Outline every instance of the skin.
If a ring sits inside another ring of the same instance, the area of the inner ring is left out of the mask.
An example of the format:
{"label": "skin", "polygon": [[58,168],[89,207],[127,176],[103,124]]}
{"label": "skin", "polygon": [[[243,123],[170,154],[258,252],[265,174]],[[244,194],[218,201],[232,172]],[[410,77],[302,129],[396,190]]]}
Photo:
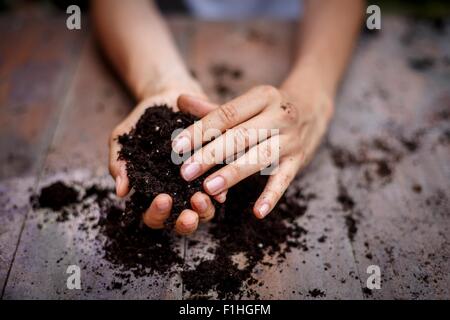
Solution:
{"label": "skin", "polygon": [[[204,192],[198,192],[191,197],[191,209],[186,208],[177,219],[175,230],[184,236],[197,230],[199,222],[209,221],[215,215],[211,197],[221,202],[225,202],[227,190],[240,181],[266,167],[275,161],[272,142],[274,137],[258,140],[248,134],[249,129],[278,129],[279,149],[279,166],[275,174],[271,175],[264,190],[256,202],[253,209],[255,216],[261,219],[269,214],[298,172],[308,164],[326,131],[334,111],[334,100],[339,83],[349,59],[361,24],[363,9],[363,0],[306,0],[304,14],[298,34],[298,50],[291,72],[280,86],[261,85],[220,106],[209,102],[199,84],[190,75],[177,52],[166,25],[151,1],[137,0],[127,2],[120,0],[95,0],[92,7],[94,24],[99,38],[109,58],[129,87],[138,102],[131,114],[114,129],[110,138],[110,171],[116,182],[116,193],[123,198],[130,190],[124,162],[117,160],[117,153],[120,147],[117,141],[118,135],[129,132],[149,105],[165,103],[179,110],[191,113],[201,118],[202,131],[200,137],[201,142],[194,141],[194,126],[185,129],[173,140],[173,149],[178,152],[188,152],[200,147],[181,167],[180,173],[185,180],[189,181],[201,176],[214,165],[211,150],[223,150],[226,139],[233,139],[242,153],[241,157],[208,176],[204,176]],[[168,194],[159,194],[143,215],[143,222],[151,228],[162,228],[164,220],[170,215],[172,200]],[[210,142],[204,134],[208,128],[218,129],[223,134]],[[225,160],[219,156],[217,160]]]}

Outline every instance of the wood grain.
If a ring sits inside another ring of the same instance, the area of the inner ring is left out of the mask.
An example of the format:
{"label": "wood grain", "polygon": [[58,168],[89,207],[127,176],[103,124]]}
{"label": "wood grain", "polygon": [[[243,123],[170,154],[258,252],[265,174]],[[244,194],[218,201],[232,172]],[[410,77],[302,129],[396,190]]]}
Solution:
{"label": "wood grain", "polygon": [[2,32],[2,40],[0,44],[0,186],[1,193],[0,222],[0,290],[3,290],[27,213],[30,209],[28,198],[30,191],[35,188],[38,176],[60,114],[67,87],[72,77],[74,67],[77,63],[82,43],[85,36],[84,32],[73,33],[66,30],[64,17],[30,9],[26,14],[20,12],[0,16],[0,28]]}

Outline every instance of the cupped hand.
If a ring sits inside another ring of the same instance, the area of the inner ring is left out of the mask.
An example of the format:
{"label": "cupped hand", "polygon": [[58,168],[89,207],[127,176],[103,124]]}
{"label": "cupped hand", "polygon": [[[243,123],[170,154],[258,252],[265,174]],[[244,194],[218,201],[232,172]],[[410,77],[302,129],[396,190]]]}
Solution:
{"label": "cupped hand", "polygon": [[[165,104],[169,106],[174,106],[174,110],[179,110],[177,102],[180,94],[188,92],[194,97],[197,104],[195,108],[186,107],[179,108],[185,112],[190,112],[196,116],[201,117],[205,115],[217,107],[217,106],[211,103],[207,102],[205,95],[197,90],[185,90],[167,90],[158,94],[142,100],[127,117],[113,130],[109,140],[109,147],[110,151],[109,162],[109,170],[116,183],[116,194],[120,197],[124,197],[129,193],[130,189],[129,181],[126,170],[126,163],[122,160],[118,160],[118,153],[121,147],[118,141],[119,136],[131,131],[138,121],[141,116],[149,106],[160,105]],[[206,194],[201,192],[197,192],[190,198],[191,208],[187,208],[181,213],[176,222],[175,229],[179,234],[185,235],[194,232],[197,228],[199,222],[207,221],[213,218],[215,209],[210,197]],[[155,229],[159,229],[164,227],[164,222],[169,216],[171,212],[173,200],[168,194],[160,194],[155,197],[150,206],[143,215],[143,221],[149,227]],[[223,203],[226,197],[226,192],[214,196],[217,201]]]}
{"label": "cupped hand", "polygon": [[[188,181],[198,178],[220,162],[227,164],[207,177],[203,184],[204,189],[211,197],[220,194],[247,177],[273,164],[277,164],[253,209],[255,216],[261,219],[269,214],[283,194],[299,170],[305,166],[311,158],[325,132],[333,111],[332,100],[317,87],[313,90],[300,90],[296,92],[265,85],[256,87],[235,99],[222,105],[209,113],[198,122],[181,132],[174,141],[173,147],[176,152],[186,152],[200,148],[184,162],[181,168],[181,176]],[[180,107],[194,110],[204,103],[200,100],[181,96],[179,100]]]}

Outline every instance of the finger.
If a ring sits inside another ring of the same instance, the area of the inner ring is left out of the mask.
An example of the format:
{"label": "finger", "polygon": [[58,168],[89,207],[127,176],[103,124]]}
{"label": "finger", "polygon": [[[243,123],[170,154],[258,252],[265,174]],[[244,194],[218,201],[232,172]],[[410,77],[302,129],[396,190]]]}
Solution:
{"label": "finger", "polygon": [[145,224],[149,227],[153,229],[160,229],[164,227],[164,221],[169,217],[172,206],[172,198],[167,194],[160,194],[155,197],[150,206],[146,211],[143,216],[143,220]]}
{"label": "finger", "polygon": [[214,205],[213,205],[209,196],[201,192],[196,192],[191,198],[191,205],[193,209],[198,215],[201,222],[205,222],[210,220],[214,217],[215,209]]}
{"label": "finger", "polygon": [[224,191],[219,194],[215,196],[214,195],[214,199],[218,202],[222,204],[225,203],[227,194],[228,192],[228,190],[226,190]]}
{"label": "finger", "polygon": [[294,178],[297,173],[299,167],[298,162],[300,160],[288,159],[281,163],[276,173],[270,177],[262,193],[256,202],[253,209],[253,213],[257,218],[262,219],[268,215],[272,211],[276,204],[280,199]]}
{"label": "finger", "polygon": [[118,160],[119,150],[120,152],[120,146],[117,139],[120,134],[113,134],[111,138],[109,143],[110,147],[109,158],[109,171],[112,176],[115,180],[116,190],[116,194],[120,197],[126,196],[129,191],[129,182],[126,170],[126,163],[122,160]]}
{"label": "finger", "polygon": [[182,177],[187,181],[191,181],[202,175],[217,164],[221,164],[226,162],[230,162],[242,155],[244,151],[260,142],[261,142],[274,135],[278,134],[278,130],[272,129],[274,120],[264,116],[257,116],[232,129],[228,130],[222,135],[195,152],[193,156],[186,160],[180,169]]}
{"label": "finger", "polygon": [[273,94],[269,95],[264,91],[266,86],[254,88],[243,95],[229,102],[222,105],[208,114],[203,118],[181,132],[174,140],[172,146],[175,152],[180,153],[185,153],[191,150],[200,147],[204,143],[218,136],[227,129],[235,126],[245,121],[259,113],[266,106],[272,101]]}
{"label": "finger", "polygon": [[203,184],[205,191],[210,195],[216,195],[228,189],[249,176],[279,161],[279,154],[280,150],[279,146],[286,142],[286,137],[275,136],[270,138],[255,146],[249,149],[249,151],[241,157],[224,167],[215,172],[206,179]]}
{"label": "finger", "polygon": [[218,105],[210,102],[205,99],[200,98],[189,95],[184,94],[180,95],[177,101],[177,104],[180,110],[183,112],[192,114],[200,118],[203,117],[210,112],[218,107]]}
{"label": "finger", "polygon": [[176,222],[175,227],[176,232],[180,234],[181,235],[187,235],[192,233],[196,230],[198,226],[199,218],[198,214],[192,210],[188,209],[186,209],[181,212]]}

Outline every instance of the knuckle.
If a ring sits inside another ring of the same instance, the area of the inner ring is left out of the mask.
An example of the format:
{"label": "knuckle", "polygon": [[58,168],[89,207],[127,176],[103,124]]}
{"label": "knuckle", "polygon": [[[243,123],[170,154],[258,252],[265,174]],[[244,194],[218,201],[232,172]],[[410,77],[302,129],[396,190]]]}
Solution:
{"label": "knuckle", "polygon": [[271,85],[263,85],[259,87],[259,89],[262,93],[270,98],[274,98],[275,99],[280,97],[281,96],[279,90],[273,86]]}
{"label": "knuckle", "polygon": [[204,165],[211,165],[215,163],[216,152],[215,148],[211,147],[211,148],[208,147],[204,149],[200,156],[201,158],[199,162]]}
{"label": "knuckle", "polygon": [[231,164],[227,166],[228,174],[231,178],[234,181],[240,180],[239,179],[241,175],[241,171],[237,165],[236,165]]}
{"label": "knuckle", "polygon": [[218,115],[223,122],[227,124],[232,124],[236,122],[238,117],[238,114],[236,108],[233,104],[228,103],[228,104],[223,105],[221,106],[217,109]]}
{"label": "knuckle", "polygon": [[272,188],[270,188],[265,191],[265,198],[268,199],[273,202],[276,202],[277,199],[281,198],[282,194],[279,190]]}
{"label": "knuckle", "polygon": [[258,145],[258,152],[257,154],[258,158],[258,162],[263,164],[270,163],[272,158],[272,148],[270,144],[271,143],[266,143]]}
{"label": "knuckle", "polygon": [[249,145],[249,131],[248,129],[243,127],[240,127],[233,130],[233,136],[234,142],[237,147],[241,146],[245,147]]}

